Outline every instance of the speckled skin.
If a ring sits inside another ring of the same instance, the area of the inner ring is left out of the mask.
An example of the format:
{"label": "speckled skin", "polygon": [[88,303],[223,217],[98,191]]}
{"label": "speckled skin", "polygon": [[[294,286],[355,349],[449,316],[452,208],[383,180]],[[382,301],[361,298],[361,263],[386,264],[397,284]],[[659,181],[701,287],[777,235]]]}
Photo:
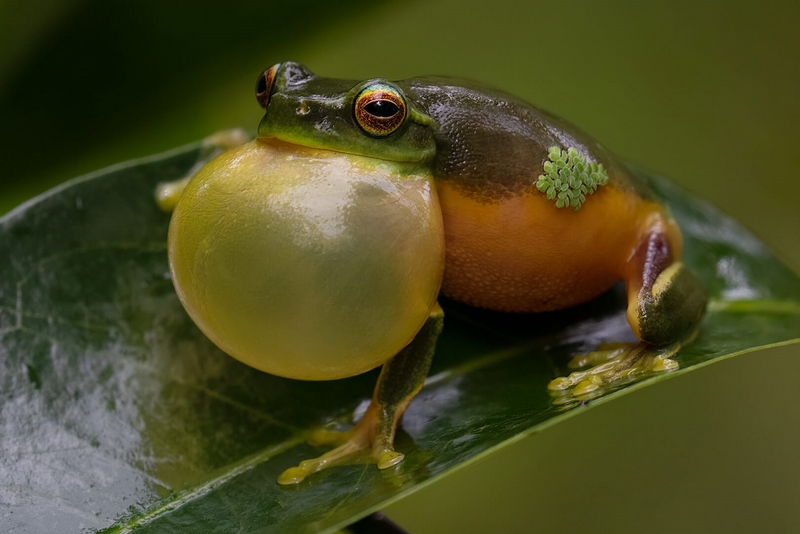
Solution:
{"label": "speckled skin", "polygon": [[[418,108],[434,120],[436,151],[432,166],[444,218],[446,246],[446,262],[442,293],[473,306],[512,312],[539,312],[565,308],[595,298],[618,280],[635,279],[639,273],[631,272],[627,263],[637,245],[649,232],[666,232],[673,262],[680,258],[681,240],[679,230],[653,198],[649,190],[631,175],[627,168],[594,139],[567,122],[514,97],[492,89],[441,78],[421,78],[398,83]],[[610,182],[588,198],[581,210],[560,209],[534,187],[551,146],[573,147],[607,169]],[[636,280],[630,280],[630,286],[639,286]]]}
{"label": "speckled skin", "polygon": [[[410,114],[404,126],[385,138],[374,139],[358,130],[350,110],[360,90],[375,83],[390,83],[379,79],[362,82],[320,78],[301,65],[289,62],[281,64],[259,134],[303,145],[365,155],[427,168],[437,187],[444,222],[446,257],[442,293],[467,304],[501,311],[534,312],[562,309],[595,298],[618,280],[625,280],[631,294],[640,291],[642,273],[630,264],[639,243],[655,232],[666,236],[668,263],[681,259],[681,233],[650,193],[605,147],[573,125],[508,94],[466,81],[431,77],[409,79],[393,83],[407,100]],[[610,181],[591,196],[579,211],[560,209],[534,186],[542,173],[549,147],[575,148],[592,161],[604,165]]]}
{"label": "speckled skin", "polygon": [[[706,294],[699,280],[680,263],[682,241],[678,226],[630,171],[599,143],[569,123],[509,95],[470,83],[442,78],[414,78],[397,82],[375,79],[360,82],[319,77],[300,64],[285,61],[266,70],[257,83],[256,97],[266,112],[257,132],[265,147],[276,141],[298,146],[298,158],[309,149],[321,149],[344,159],[356,154],[398,177],[414,177],[434,186],[442,218],[429,219],[425,227],[444,237],[444,259],[439,248],[423,259],[418,252],[399,259],[413,262],[436,260],[443,294],[474,306],[510,312],[537,312],[560,309],[591,300],[622,279],[628,295],[627,320],[644,346],[616,359],[625,374],[648,368],[648,346],[666,347],[672,355],[696,330],[705,308]],[[436,303],[425,321],[408,325],[416,335],[408,345],[394,347],[395,355],[385,362],[371,402],[362,419],[347,433],[320,431],[315,441],[338,445],[334,450],[285,471],[278,479],[281,484],[297,484],[313,473],[334,465],[364,462],[364,455],[381,469],[397,464],[404,456],[393,448],[394,432],[406,407],[424,383],[443,322],[443,312]],[[589,162],[603,165],[609,181],[586,198],[580,209],[560,208],[535,186],[552,147],[577,150]],[[593,375],[593,379],[615,381],[615,370]],[[586,392],[599,387],[593,382],[581,383],[574,389]],[[561,391],[571,385],[569,378],[547,387]],[[660,359],[658,368],[669,369],[678,364]],[[370,254],[356,243],[352,254]],[[312,301],[307,312],[316,314],[318,307]],[[360,327],[346,326],[358,337]]]}
{"label": "speckled skin", "polygon": [[482,202],[450,181],[437,184],[445,229],[446,264],[442,292],[448,296],[474,306],[509,312],[539,312],[566,308],[595,298],[621,279],[635,285],[638,274],[628,269],[628,262],[637,244],[650,231],[662,232],[665,228],[670,232],[671,249],[679,254],[680,238],[677,228],[664,214],[661,207],[634,194],[605,186],[594,194],[578,212],[558,208],[538,192],[529,191],[503,197],[494,202]]}

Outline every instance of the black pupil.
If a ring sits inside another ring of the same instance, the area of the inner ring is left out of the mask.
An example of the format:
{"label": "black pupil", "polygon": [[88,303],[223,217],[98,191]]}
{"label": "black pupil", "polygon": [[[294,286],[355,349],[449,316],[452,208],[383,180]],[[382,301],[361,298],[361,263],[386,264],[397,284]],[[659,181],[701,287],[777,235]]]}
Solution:
{"label": "black pupil", "polygon": [[266,88],[266,78],[265,73],[262,73],[262,74],[259,79],[257,85],[257,94],[259,94],[265,92]]}
{"label": "black pupil", "polygon": [[391,101],[383,100],[377,100],[366,105],[364,108],[370,114],[377,117],[386,118],[394,116],[399,110],[398,106]]}

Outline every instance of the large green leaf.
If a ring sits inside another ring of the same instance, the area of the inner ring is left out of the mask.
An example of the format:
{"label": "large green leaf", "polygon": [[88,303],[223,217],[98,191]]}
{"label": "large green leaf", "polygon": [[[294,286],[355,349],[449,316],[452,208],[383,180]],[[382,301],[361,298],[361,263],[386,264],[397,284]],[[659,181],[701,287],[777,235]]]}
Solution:
{"label": "large green leaf", "polygon": [[348,424],[370,396],[376,372],[343,381],[307,383],[273,377],[246,367],[217,350],[192,324],[175,296],[168,274],[165,246],[168,217],[156,209],[151,196],[155,183],[182,176],[203,154],[198,144],[166,154],[118,166],[60,187],[0,219],[0,476],[0,526],[12,532],[79,531],[125,532],[137,526],[144,532],[227,532],[314,532],[335,530],[496,447],[637,388],[755,348],[798,341],[800,337],[800,280],[743,228],[702,201],[690,198],[665,181],[641,174],[670,206],[686,235],[685,260],[703,279],[713,295],[700,337],[677,356],[679,371],[647,378],[589,402],[555,403],[545,387],[553,377],[565,374],[568,358],[608,340],[631,340],[619,289],[577,309],[537,316],[516,316],[474,311],[448,302],[446,325],[428,382],[407,412],[395,444],[407,457],[397,468],[381,472],[372,465],[337,468],[312,476],[299,486],[283,487],[274,482],[281,471],[320,451],[303,443],[310,430],[325,423]]}

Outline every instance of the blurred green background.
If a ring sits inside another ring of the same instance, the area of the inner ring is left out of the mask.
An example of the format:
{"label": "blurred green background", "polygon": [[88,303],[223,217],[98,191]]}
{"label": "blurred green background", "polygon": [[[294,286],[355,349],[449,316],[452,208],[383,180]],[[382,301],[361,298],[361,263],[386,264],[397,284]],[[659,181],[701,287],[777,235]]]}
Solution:
{"label": "blurred green background", "polygon": [[[66,179],[121,161],[169,149],[236,125],[254,130],[261,115],[252,90],[260,70],[282,59],[299,60],[321,75],[355,78],[384,77],[395,79],[424,74],[454,75],[482,81],[518,95],[581,126],[621,156],[667,176],[742,221],[800,273],[800,101],[800,4],[795,2],[643,1],[488,2],[445,0],[385,2],[359,0],[207,3],[195,1],[0,0],[0,213]],[[722,363],[630,395],[521,441],[386,508],[385,512],[412,533],[564,530],[638,532],[800,531],[800,347],[770,349]]]}

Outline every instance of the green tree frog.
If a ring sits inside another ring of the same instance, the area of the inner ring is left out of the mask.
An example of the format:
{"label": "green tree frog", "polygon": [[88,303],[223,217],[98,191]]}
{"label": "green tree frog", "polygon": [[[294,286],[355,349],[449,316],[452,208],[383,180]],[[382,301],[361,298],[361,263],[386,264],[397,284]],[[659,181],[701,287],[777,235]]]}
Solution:
{"label": "green tree frog", "polygon": [[[444,320],[438,294],[473,306],[509,312],[542,312],[566,308],[595,298],[621,279],[627,287],[627,320],[641,343],[621,352],[614,362],[589,372],[554,380],[550,389],[590,388],[646,366],[670,368],[668,357],[695,333],[706,305],[706,293],[697,277],[680,263],[682,238],[675,221],[624,165],[596,141],[567,122],[510,95],[467,82],[429,77],[392,82],[382,79],[355,81],[319,77],[298,63],[284,62],[267,69],[257,81],[256,98],[265,111],[256,139],[227,150],[186,181],[163,185],[156,194],[162,207],[173,210],[168,239],[170,268],[179,298],[200,329],[225,352],[247,364],[275,375],[304,380],[337,380],[383,366],[370,404],[362,419],[348,433],[319,432],[318,440],[336,445],[332,451],[287,470],[279,477],[280,484],[294,484],[324,467],[367,459],[386,469],[404,458],[393,446],[395,430],[412,398],[423,385]],[[641,358],[650,349],[659,358]]]}

